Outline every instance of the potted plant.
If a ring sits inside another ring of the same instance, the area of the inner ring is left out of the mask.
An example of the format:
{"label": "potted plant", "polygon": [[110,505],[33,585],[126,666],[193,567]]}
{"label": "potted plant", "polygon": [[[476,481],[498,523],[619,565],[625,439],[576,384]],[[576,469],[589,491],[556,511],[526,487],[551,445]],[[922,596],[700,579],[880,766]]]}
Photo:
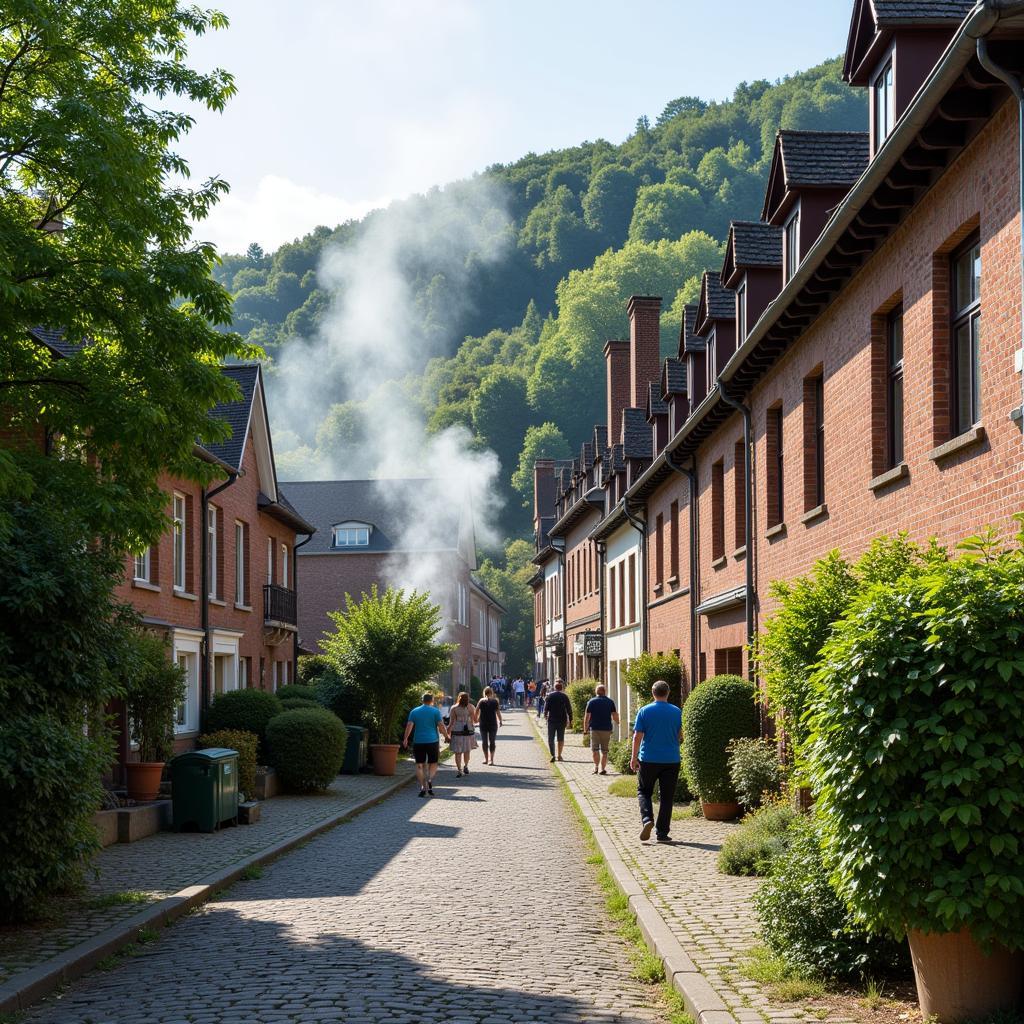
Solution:
{"label": "potted plant", "polygon": [[410,705],[418,701],[415,691],[450,666],[453,645],[437,641],[441,626],[440,609],[425,594],[388,588],[382,595],[375,586],[356,603],[347,593],[345,611],[329,613],[335,625],[335,632],[325,634],[324,646],[327,656],[342,677],[358,689],[369,715],[372,740],[370,748],[375,774],[394,775],[405,713]]}
{"label": "potted plant", "polygon": [[185,698],[186,684],[183,669],[169,659],[166,642],[154,634],[140,631],[137,635],[135,657],[125,688],[124,698],[130,739],[138,747],[139,761],[126,763],[127,791],[129,798],[142,802],[154,800],[158,795],[164,766],[173,749],[173,726],[176,709]]}
{"label": "potted plant", "polygon": [[840,893],[860,921],[873,930],[908,935],[923,1016],[936,1015],[946,1024],[1016,1008],[1024,995],[1024,888],[1021,884],[1021,816],[1024,804],[1024,663],[1020,655],[1024,626],[1024,558],[1020,546],[1005,551],[991,532],[962,544],[963,555],[952,560],[936,549],[896,580],[866,587],[834,630],[816,675],[805,760],[823,827],[824,850]]}
{"label": "potted plant", "polygon": [[686,700],[683,711],[683,767],[688,784],[700,800],[704,818],[713,821],[730,820],[740,815],[741,809],[736,790],[729,773],[729,745],[735,739],[758,736],[758,721],[753,684],[737,676],[720,675],[698,685]]}

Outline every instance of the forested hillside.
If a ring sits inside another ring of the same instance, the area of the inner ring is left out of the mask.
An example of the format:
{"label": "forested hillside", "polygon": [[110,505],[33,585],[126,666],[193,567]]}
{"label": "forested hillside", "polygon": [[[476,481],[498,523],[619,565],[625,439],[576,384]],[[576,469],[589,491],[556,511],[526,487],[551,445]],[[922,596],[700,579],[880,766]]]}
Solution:
{"label": "forested hillside", "polygon": [[[271,358],[270,388],[291,347],[333,331],[348,278],[324,274],[322,259],[328,252],[363,252],[368,240],[393,233],[394,261],[407,291],[405,336],[412,356],[395,382],[355,388],[350,374],[332,395],[327,362],[319,395],[302,425],[274,426],[279,466],[284,479],[361,465],[368,432],[397,395],[420,412],[431,433],[460,422],[501,460],[500,484],[506,497],[501,534],[512,541],[529,530],[530,467],[537,456],[565,456],[577,449],[603,411],[603,343],[626,331],[625,300],[635,292],[664,297],[663,352],[676,348],[682,304],[695,298],[701,271],[717,265],[730,219],[758,218],[775,134],[779,128],[862,129],[866,124],[864,97],[841,82],[837,59],[773,84],[763,81],[738,86],[731,100],[717,104],[686,96],[670,102],[653,124],[641,116],[631,137],[619,145],[599,140],[489,168],[474,179],[444,187],[334,228],[324,227],[267,255],[255,243],[245,255],[226,256],[215,272],[234,294],[235,326]],[[487,581],[509,601],[520,601],[526,549],[514,545],[508,569],[486,566]],[[516,635],[505,639],[512,658],[530,662],[526,606],[512,611]]]}

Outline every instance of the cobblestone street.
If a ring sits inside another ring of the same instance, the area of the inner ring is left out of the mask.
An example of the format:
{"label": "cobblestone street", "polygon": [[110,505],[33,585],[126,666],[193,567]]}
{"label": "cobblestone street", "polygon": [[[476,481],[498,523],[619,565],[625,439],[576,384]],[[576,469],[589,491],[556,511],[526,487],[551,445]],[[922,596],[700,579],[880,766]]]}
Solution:
{"label": "cobblestone street", "polygon": [[275,862],[257,879],[240,883],[108,971],[93,971],[59,998],[51,997],[25,1017],[36,1024],[208,1024],[294,1022],[504,1024],[660,1021],[657,992],[632,979],[626,952],[604,914],[601,893],[585,860],[586,850],[565,799],[521,713],[510,713],[498,738],[497,767],[483,767],[478,751],[469,778],[456,780],[453,766],[442,765],[434,799],[419,799],[413,786]]}

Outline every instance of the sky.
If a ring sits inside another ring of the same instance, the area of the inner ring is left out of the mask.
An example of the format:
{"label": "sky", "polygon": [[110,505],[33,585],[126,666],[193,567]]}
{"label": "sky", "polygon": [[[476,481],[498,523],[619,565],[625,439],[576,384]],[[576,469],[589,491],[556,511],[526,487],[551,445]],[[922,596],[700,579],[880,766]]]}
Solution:
{"label": "sky", "polygon": [[194,41],[189,62],[201,69],[222,66],[234,74],[238,92],[223,114],[195,110],[197,125],[179,147],[197,181],[216,174],[230,182],[231,192],[195,233],[225,252],[239,252],[254,240],[269,251],[323,223],[331,226],[402,197],[523,156],[599,138],[622,142],[643,113],[653,121],[668,101],[684,94],[725,100],[740,81],[780,78],[842,52],[853,0],[650,0],[641,7],[610,0],[267,0],[209,0],[230,18],[230,27]]}

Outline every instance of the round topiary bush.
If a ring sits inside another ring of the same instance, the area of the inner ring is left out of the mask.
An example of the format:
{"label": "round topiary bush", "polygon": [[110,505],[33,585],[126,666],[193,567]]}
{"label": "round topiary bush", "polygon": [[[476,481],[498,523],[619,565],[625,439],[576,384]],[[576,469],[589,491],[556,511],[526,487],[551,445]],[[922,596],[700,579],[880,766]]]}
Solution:
{"label": "round topiary bush", "polygon": [[299,697],[286,697],[281,699],[282,708],[286,711],[302,708],[319,708],[323,706],[316,700]]}
{"label": "round topiary bush", "polygon": [[686,701],[683,716],[683,767],[690,787],[702,802],[709,803],[732,803],[738,799],[729,773],[728,748],[731,741],[743,737],[753,737],[759,735],[754,685],[738,676],[723,675],[714,677],[696,687]]}
{"label": "round topiary bush", "polygon": [[338,774],[343,761],[347,740],[347,730],[336,715],[322,708],[300,708],[284,712],[272,719],[267,727],[266,740],[272,762],[285,785],[298,792],[310,792],[325,789]]}
{"label": "round topiary bush", "polygon": [[254,733],[238,730],[222,730],[201,735],[198,739],[199,748],[224,748],[233,749],[238,752],[238,788],[245,796],[252,800],[255,793],[255,786],[257,759],[258,738]]}
{"label": "round topiary bush", "polygon": [[260,740],[259,755],[261,763],[265,763],[266,755],[264,740],[268,722],[283,711],[280,700],[275,694],[255,689],[242,689],[221,694],[214,699],[207,712],[205,727],[207,732],[226,730],[239,730],[255,733]]}
{"label": "round topiary bush", "polygon": [[318,704],[320,703],[317,689],[314,685],[292,684],[288,684],[277,689],[276,696],[282,701],[294,699],[303,699]]}

